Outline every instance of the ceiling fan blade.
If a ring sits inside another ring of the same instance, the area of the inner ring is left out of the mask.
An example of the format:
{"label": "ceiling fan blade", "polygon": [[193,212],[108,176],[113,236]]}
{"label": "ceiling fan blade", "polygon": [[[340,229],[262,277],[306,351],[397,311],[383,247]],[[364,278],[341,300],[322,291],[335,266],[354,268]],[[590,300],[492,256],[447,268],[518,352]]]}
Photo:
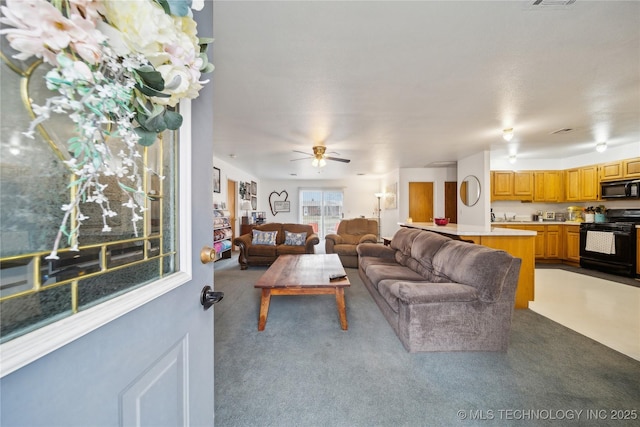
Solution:
{"label": "ceiling fan blade", "polygon": [[296,150],[292,150],[293,152],[303,154],[308,156],[312,156],[313,158],[313,155],[311,153],[303,151]]}
{"label": "ceiling fan blade", "polygon": [[291,159],[290,161],[294,161],[305,160],[313,159],[313,156],[310,156],[308,157],[299,158],[295,159]]}
{"label": "ceiling fan blade", "polygon": [[337,161],[345,163],[348,163],[352,160],[346,159],[333,157],[325,156],[326,161],[327,160],[330,160]]}

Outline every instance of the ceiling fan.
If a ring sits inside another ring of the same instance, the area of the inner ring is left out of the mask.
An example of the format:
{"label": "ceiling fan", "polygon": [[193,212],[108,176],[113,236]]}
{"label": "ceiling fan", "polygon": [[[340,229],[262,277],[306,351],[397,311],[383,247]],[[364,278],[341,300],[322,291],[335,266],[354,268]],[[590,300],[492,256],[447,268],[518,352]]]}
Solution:
{"label": "ceiling fan", "polygon": [[[312,166],[317,167],[322,167],[326,165],[326,160],[339,161],[339,162],[348,163],[350,162],[350,160],[336,157],[326,156],[326,147],[321,145],[313,146],[313,154],[311,155],[307,152],[294,150],[292,151],[310,156],[305,158],[313,158]],[[301,159],[294,159],[291,161],[299,160],[303,160]]]}

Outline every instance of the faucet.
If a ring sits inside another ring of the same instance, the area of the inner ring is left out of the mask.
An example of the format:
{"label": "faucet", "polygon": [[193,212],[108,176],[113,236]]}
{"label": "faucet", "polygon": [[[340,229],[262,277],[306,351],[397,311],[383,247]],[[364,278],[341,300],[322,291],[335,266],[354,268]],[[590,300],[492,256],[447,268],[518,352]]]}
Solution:
{"label": "faucet", "polygon": [[505,223],[507,221],[508,221],[506,213],[503,213]]}

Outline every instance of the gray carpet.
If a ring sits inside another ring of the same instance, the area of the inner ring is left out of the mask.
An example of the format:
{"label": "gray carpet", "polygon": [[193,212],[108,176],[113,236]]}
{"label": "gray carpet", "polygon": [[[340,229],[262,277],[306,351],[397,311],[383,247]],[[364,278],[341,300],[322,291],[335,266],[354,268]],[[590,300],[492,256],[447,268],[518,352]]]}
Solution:
{"label": "gray carpet", "polygon": [[[265,331],[257,332],[260,293],[252,286],[267,268],[253,267],[241,272],[235,258],[215,263],[215,288],[225,293],[224,300],[215,307],[215,426],[372,426],[573,425],[616,426],[637,425],[640,417],[640,363],[528,310],[516,310],[508,353],[407,353],[364,287],[355,269],[347,269],[352,286],[345,291],[349,331],[340,330],[334,296],[273,296]],[[634,417],[636,421],[611,419],[617,415]]]}

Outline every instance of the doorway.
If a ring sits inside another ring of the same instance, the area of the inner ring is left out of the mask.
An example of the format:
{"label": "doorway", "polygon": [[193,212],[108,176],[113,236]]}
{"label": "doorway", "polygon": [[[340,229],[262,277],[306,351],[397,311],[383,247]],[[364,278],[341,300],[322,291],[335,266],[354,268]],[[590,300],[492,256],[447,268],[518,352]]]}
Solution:
{"label": "doorway", "polygon": [[[232,225],[232,236],[231,240],[233,243],[237,234],[237,219],[236,214],[237,210],[236,205],[237,201],[236,197],[237,191],[237,182],[232,180],[227,179],[227,204],[229,211],[230,218],[230,222]],[[235,246],[232,242],[232,251],[236,250]]]}
{"label": "doorway", "polygon": [[457,182],[444,182],[444,197],[445,217],[449,218],[449,222],[452,223],[457,224]]}
{"label": "doorway", "polygon": [[433,182],[409,182],[409,215],[414,222],[429,222],[433,221]]}
{"label": "doorway", "polygon": [[300,210],[299,215],[301,224],[310,224],[321,240],[328,234],[335,233],[339,223],[343,218],[343,201],[344,197],[342,189],[302,189],[300,192]]}

